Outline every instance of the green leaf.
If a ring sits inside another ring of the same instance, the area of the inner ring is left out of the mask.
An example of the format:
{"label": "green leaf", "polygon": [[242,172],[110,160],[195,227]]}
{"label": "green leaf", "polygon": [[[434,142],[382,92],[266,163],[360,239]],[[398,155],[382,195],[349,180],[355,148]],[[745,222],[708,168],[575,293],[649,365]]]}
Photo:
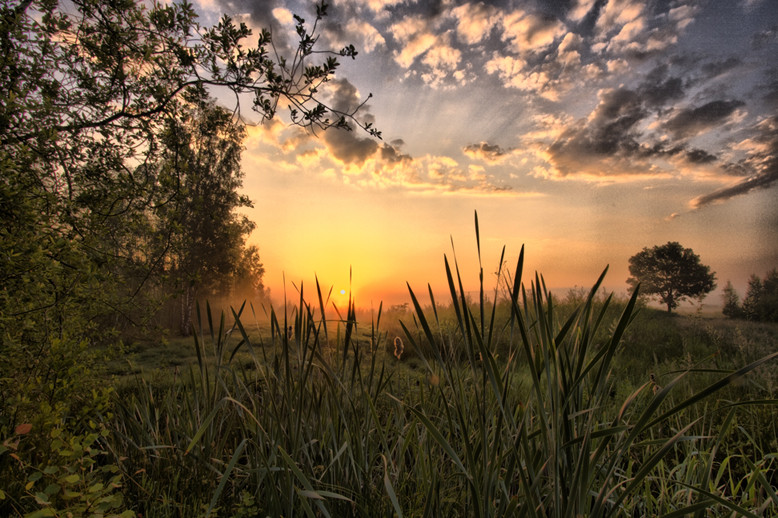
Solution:
{"label": "green leaf", "polygon": [[79,482],[80,478],[78,474],[72,474],[67,476],[62,479],[65,482],[69,484],[74,484],[78,482]]}

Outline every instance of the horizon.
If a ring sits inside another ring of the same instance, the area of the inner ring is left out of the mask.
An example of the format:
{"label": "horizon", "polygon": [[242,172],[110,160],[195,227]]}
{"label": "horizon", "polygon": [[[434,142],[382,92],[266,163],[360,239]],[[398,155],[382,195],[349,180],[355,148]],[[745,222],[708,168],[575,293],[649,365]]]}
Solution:
{"label": "horizon", "polygon": [[[313,287],[314,275],[337,295],[350,288],[360,305],[408,301],[406,282],[417,292],[447,293],[443,255],[452,260],[452,239],[465,282],[478,282],[473,213],[478,212],[485,279],[496,269],[502,245],[510,266],[526,244],[525,276],[539,271],[553,291],[591,285],[609,264],[605,285],[615,292],[627,291],[628,258],[646,248],[675,240],[692,249],[716,275],[717,288],[704,303],[720,304],[722,289],[729,280],[743,298],[750,275],[761,276],[778,265],[778,73],[773,60],[778,51],[778,11],[769,1],[656,2],[575,0],[473,3],[456,1],[421,2],[337,0],[320,26],[320,47],[338,49],[353,42],[359,53],[354,61],[345,57],[324,95],[335,108],[350,109],[367,100],[356,116],[383,132],[383,141],[357,131],[330,130],[314,136],[290,125],[281,108],[277,119],[259,125],[256,113],[242,113],[249,123],[243,158],[244,191],[256,205],[245,213],[258,225],[249,242],[259,247],[271,296],[279,297],[295,283]],[[269,27],[280,52],[293,45],[293,12],[312,22],[311,4],[297,1],[201,0],[194,3],[206,25],[225,12],[254,29]]]}

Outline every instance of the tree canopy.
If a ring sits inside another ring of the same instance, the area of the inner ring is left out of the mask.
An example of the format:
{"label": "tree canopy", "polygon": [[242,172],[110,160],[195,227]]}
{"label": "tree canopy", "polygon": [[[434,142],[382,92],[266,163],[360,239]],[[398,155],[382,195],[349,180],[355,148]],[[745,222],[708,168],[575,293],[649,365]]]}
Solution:
{"label": "tree canopy", "polygon": [[[250,41],[251,29],[225,15],[213,27],[202,27],[190,2],[147,2],[140,0],[0,0],[0,291],[0,438],[8,437],[19,423],[30,423],[44,437],[47,430],[74,419],[74,413],[96,408],[101,393],[89,373],[99,346],[115,344],[122,326],[143,327],[164,298],[191,290],[212,293],[216,276],[230,289],[244,281],[253,293],[261,292],[263,268],[256,247],[244,246],[252,224],[235,211],[251,202],[238,194],[245,114],[239,111],[246,98],[257,119],[273,119],[279,107],[288,107],[290,122],[309,129],[360,128],[379,138],[381,133],[356,117],[360,106],[336,110],[321,100],[341,58],[355,58],[354,46],[331,51],[317,47],[317,26],[328,10],[324,2],[315,6],[313,24],[295,16],[297,44],[287,55],[274,47],[272,34],[264,30]],[[234,95],[234,105],[227,108],[215,104],[212,93]],[[24,467],[45,460],[45,449],[26,457]],[[1,458],[0,471],[7,468],[8,455]]]}
{"label": "tree canopy", "polygon": [[701,263],[700,257],[689,248],[683,248],[679,242],[669,242],[664,245],[644,249],[629,259],[629,269],[631,277],[626,280],[630,286],[630,291],[634,291],[639,284],[642,294],[656,298],[667,307],[668,313],[678,307],[679,303],[688,298],[702,298],[715,288],[715,274],[710,271],[710,267]]}

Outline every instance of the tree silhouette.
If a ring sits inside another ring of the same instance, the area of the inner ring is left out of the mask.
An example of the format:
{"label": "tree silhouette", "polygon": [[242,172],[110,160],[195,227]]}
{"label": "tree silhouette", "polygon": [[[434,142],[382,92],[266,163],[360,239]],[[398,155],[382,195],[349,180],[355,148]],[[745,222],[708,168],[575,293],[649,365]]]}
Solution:
{"label": "tree silhouette", "polygon": [[[329,107],[326,84],[333,79],[340,60],[357,56],[353,45],[328,51],[317,44],[318,25],[327,12],[326,2],[317,3],[311,24],[295,16],[295,42],[286,52],[275,47],[270,32],[263,30],[253,39],[249,27],[224,15],[214,27],[202,27],[191,3],[136,0],[2,0],[0,8],[0,278],[0,437],[9,437],[17,425],[41,418],[48,423],[73,423],[73,434],[93,421],[85,417],[102,381],[90,368],[108,349],[93,346],[115,343],[116,331],[147,326],[169,276],[174,256],[208,256],[210,269],[220,275],[237,263],[240,276],[254,278],[255,292],[261,288],[262,265],[255,250],[239,249],[248,224],[232,211],[248,203],[237,196],[241,131],[232,118],[242,122],[241,106],[249,106],[258,119],[274,118],[278,108],[289,108],[288,120],[310,131],[332,128],[359,128],[378,138],[381,133],[356,116],[360,106]],[[204,93],[199,118],[188,97],[193,91],[235,96],[232,110],[215,109]],[[228,133],[208,141],[200,137],[210,128]],[[10,515],[10,498],[0,505],[0,515]],[[36,459],[55,456],[49,452],[35,452]],[[180,162],[171,161],[172,149],[180,152]],[[35,426],[41,438],[48,436],[45,428]]]}
{"label": "tree silhouette", "polygon": [[722,297],[723,299],[723,308],[722,313],[729,318],[741,318],[745,314],[740,304],[739,297],[730,280],[727,283],[724,289]]}
{"label": "tree silhouette", "polygon": [[667,307],[668,314],[680,304],[679,303],[687,298],[701,298],[715,288],[715,274],[710,271],[710,267],[702,264],[699,257],[689,248],[684,248],[677,242],[668,242],[667,244],[644,249],[629,259],[629,269],[631,276],[627,281],[632,292],[639,285],[642,293],[651,297],[656,297]]}

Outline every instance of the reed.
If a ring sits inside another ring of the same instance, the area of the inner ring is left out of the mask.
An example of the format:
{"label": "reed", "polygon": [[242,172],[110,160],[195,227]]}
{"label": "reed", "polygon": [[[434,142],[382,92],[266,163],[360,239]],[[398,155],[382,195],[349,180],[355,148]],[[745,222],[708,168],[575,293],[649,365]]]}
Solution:
{"label": "reed", "polygon": [[[382,308],[368,325],[357,321],[354,300],[334,320],[325,317],[330,303],[317,281],[311,304],[300,285],[298,298],[279,313],[270,308],[270,333],[249,332],[243,325],[245,307],[233,312],[233,326],[215,320],[208,306],[198,319],[197,364],[173,384],[160,388],[141,380],[117,402],[111,445],[125,478],[125,496],[143,516],[514,516],[549,517],[664,515],[669,516],[760,516],[776,512],[776,441],[748,435],[749,412],[759,411],[774,415],[775,399],[725,399],[748,374],[778,356],[776,351],[735,370],[691,368],[657,375],[625,393],[615,373],[627,328],[636,316],[637,294],[625,302],[598,295],[606,271],[574,308],[558,303],[538,273],[527,287],[523,283],[523,248],[510,275],[500,269],[495,287],[487,290],[481,265],[477,300],[468,299],[457,260],[444,259],[451,303],[440,305],[429,288],[430,305],[424,308],[409,285],[413,312],[401,322],[404,336],[389,338],[381,329]],[[405,365],[409,354],[418,355],[419,372]],[[480,264],[480,231],[475,217],[476,245]],[[708,379],[701,389],[687,382],[693,378]]]}

